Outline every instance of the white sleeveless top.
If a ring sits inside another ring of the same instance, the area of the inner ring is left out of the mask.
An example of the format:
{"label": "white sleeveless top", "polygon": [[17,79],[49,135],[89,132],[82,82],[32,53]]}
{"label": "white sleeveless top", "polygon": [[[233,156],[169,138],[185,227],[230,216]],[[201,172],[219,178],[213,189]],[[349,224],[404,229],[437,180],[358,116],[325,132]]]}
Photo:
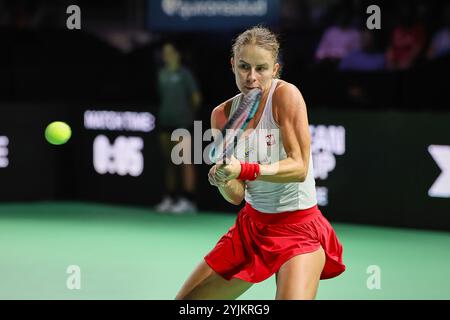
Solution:
{"label": "white sleeveless top", "polygon": [[[259,211],[266,213],[276,213],[288,211],[292,211],[309,208],[317,204],[312,156],[310,152],[309,166],[307,176],[304,182],[280,183],[276,183],[256,180],[254,181],[246,181],[245,196],[245,200],[254,208]],[[281,139],[280,130],[273,117],[272,106],[272,97],[278,80],[274,79],[272,83],[262,116],[255,129],[248,134],[243,135],[237,143],[234,153],[236,158],[241,161],[256,162],[263,164],[271,164],[285,159],[287,156]],[[235,111],[243,94],[239,94],[233,98],[230,115]]]}

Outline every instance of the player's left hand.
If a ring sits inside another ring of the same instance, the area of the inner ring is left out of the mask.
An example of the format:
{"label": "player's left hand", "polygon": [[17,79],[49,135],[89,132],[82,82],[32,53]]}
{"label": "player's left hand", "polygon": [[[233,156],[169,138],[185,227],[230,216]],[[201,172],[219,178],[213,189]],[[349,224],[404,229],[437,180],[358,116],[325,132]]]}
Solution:
{"label": "player's left hand", "polygon": [[223,183],[218,183],[220,182],[216,181],[216,177],[215,172],[216,174],[217,165],[215,165],[209,170],[208,177],[209,183],[214,186],[218,187],[222,187],[226,184]]}
{"label": "player's left hand", "polygon": [[233,156],[231,156],[231,158],[228,164],[216,164],[215,176],[215,180],[219,182],[220,183],[225,183],[230,180],[235,179],[240,175],[241,169],[241,165],[239,161]]}

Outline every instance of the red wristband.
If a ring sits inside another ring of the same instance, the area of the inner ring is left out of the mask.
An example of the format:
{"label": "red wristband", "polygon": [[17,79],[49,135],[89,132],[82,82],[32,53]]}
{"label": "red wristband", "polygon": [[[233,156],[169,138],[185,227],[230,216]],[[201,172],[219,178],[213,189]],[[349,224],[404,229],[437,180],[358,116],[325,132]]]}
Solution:
{"label": "red wristband", "polygon": [[257,163],[253,163],[241,162],[241,171],[239,176],[238,177],[239,180],[247,180],[252,181],[256,179],[260,174],[260,165]]}

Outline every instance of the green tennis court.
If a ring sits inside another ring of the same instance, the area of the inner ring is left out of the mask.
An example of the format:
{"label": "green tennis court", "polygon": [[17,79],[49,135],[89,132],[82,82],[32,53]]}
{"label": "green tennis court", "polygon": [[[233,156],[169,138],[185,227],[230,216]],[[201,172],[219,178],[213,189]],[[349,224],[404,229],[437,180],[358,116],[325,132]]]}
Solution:
{"label": "green tennis court", "polygon": [[[195,216],[171,216],[159,215],[145,208],[84,203],[39,202],[24,204],[0,204],[0,299],[173,299],[179,287],[197,263],[234,221],[234,215],[202,212]],[[344,260],[348,269],[342,276],[321,282],[317,299],[450,299],[450,276],[447,269],[450,264],[450,237],[449,233],[332,223],[344,246]],[[255,285],[239,299],[273,299],[275,294],[275,281],[273,277],[266,281]],[[67,272],[69,266],[79,266],[80,289],[68,289],[67,282],[72,275]],[[373,268],[377,270],[379,288],[368,289],[368,284],[374,279]]]}

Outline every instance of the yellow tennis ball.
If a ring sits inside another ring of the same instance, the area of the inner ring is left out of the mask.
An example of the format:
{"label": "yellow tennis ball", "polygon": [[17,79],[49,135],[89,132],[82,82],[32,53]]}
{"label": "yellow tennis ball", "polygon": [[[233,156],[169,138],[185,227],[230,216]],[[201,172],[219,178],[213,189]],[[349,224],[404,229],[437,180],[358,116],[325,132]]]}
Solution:
{"label": "yellow tennis ball", "polygon": [[60,121],[56,121],[51,123],[46,127],[45,132],[45,137],[48,142],[54,145],[60,145],[66,143],[70,138],[72,133],[71,130],[70,126],[65,123],[65,122]]}

